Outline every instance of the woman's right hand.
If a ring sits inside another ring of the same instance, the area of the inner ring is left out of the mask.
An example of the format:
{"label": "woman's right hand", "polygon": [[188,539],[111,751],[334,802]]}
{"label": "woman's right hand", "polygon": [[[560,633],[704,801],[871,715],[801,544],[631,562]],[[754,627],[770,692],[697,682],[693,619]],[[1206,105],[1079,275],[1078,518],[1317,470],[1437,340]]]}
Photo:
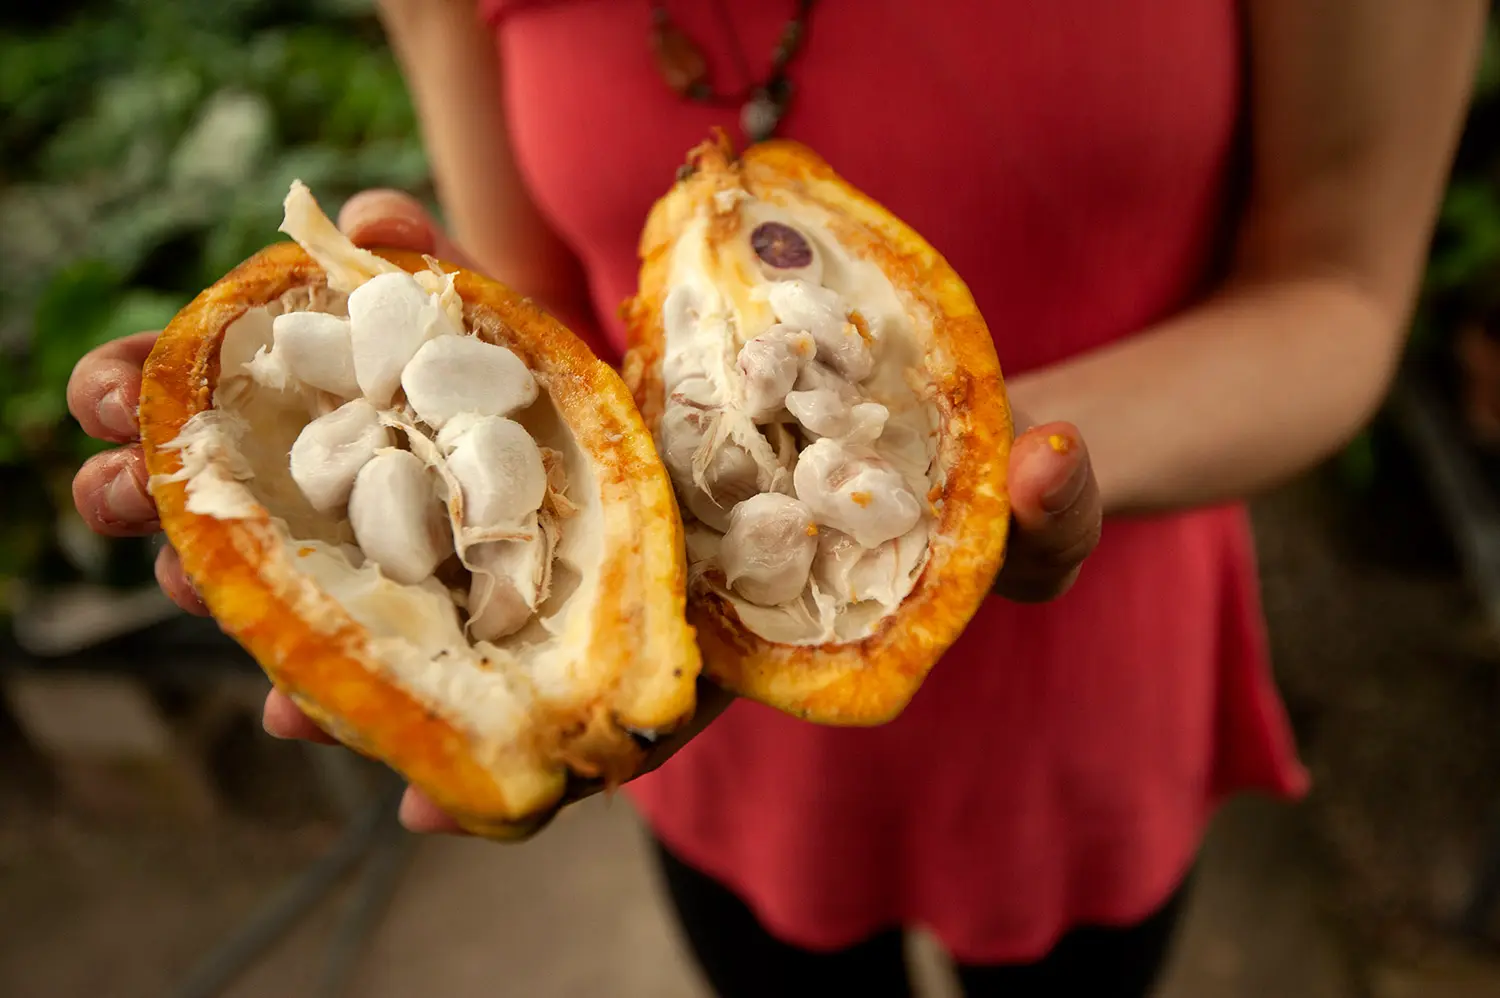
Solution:
{"label": "woman's right hand", "polygon": [[[91,530],[109,537],[147,536],[161,530],[157,510],[147,488],[148,476],[140,443],[137,415],[144,363],[159,333],[153,330],[127,336],[90,351],[76,365],[66,390],[69,410],[88,435],[118,446],[88,459],[74,477],[73,497],[77,510]],[[472,262],[447,237],[415,199],[394,191],[366,191],[350,199],[339,214],[339,226],[355,243],[427,253],[473,270]],[[263,726],[274,737],[337,744],[279,691],[269,693],[263,710]],[[162,547],[155,562],[156,579],[165,593],[180,607],[193,614],[206,615],[208,611],[186,575],[171,544]],[[455,832],[458,826],[420,791],[409,788],[401,806],[401,820],[409,830],[421,832]]]}

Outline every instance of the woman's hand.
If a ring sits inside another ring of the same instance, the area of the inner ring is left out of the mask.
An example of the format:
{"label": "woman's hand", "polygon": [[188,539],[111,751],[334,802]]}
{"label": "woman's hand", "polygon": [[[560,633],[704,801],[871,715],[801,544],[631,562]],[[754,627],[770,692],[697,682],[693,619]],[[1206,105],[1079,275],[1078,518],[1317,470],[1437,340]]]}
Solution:
{"label": "woman's hand", "polygon": [[[87,459],[73,481],[73,498],[78,512],[92,530],[109,537],[146,536],[161,530],[156,508],[146,488],[148,476],[140,443],[137,421],[142,366],[159,333],[152,331],[127,336],[97,348],[78,361],[66,391],[70,412],[91,437],[121,445]],[[156,577],[165,593],[184,610],[202,616],[208,612],[185,578],[175,551],[168,545],[160,550],[155,565]]]}
{"label": "woman's hand", "polygon": [[1068,590],[1099,540],[1102,520],[1102,502],[1087,449],[1075,425],[1058,421],[1032,427],[1021,413],[1013,412],[1018,432],[1010,455],[1008,483],[1013,515],[1005,561],[995,581],[995,593],[1020,602],[1039,602],[1056,598]]}

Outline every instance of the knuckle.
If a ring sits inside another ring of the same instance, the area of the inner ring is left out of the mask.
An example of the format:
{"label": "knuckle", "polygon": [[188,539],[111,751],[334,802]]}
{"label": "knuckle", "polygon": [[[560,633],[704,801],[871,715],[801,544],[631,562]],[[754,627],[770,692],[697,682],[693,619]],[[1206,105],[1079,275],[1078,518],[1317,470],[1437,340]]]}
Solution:
{"label": "knuckle", "polygon": [[94,503],[100,498],[99,494],[115,473],[118,450],[110,450],[93,455],[86,459],[80,467],[73,480],[73,499],[80,512],[86,513],[85,505]]}
{"label": "knuckle", "polygon": [[995,592],[1018,602],[1045,602],[1063,595],[1072,587],[1084,563],[1097,547],[1103,529],[1099,517],[1079,508],[1062,514],[1041,531],[1019,535],[996,581]]}
{"label": "knuckle", "polygon": [[1101,534],[1102,525],[1099,518],[1080,508],[1069,511],[1060,516],[1035,538],[1035,550],[1039,561],[1050,567],[1059,569],[1071,567],[1082,563],[1096,548]]}
{"label": "knuckle", "polygon": [[[84,462],[71,484],[75,507],[91,530],[109,536],[145,536],[160,530],[156,508],[147,486],[148,479],[140,447],[118,448],[95,455]],[[122,484],[128,474],[130,482]]]}
{"label": "knuckle", "polygon": [[81,423],[90,420],[93,410],[104,393],[97,376],[98,366],[86,357],[73,368],[65,392],[66,401],[71,415]]}

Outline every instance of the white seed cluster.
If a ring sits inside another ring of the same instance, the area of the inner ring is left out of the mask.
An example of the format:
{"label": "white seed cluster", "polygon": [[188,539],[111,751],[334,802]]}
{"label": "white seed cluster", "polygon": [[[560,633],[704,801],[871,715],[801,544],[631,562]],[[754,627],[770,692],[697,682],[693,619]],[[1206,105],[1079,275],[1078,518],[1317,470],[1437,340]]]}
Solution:
{"label": "white seed cluster", "polygon": [[[870,596],[870,580],[894,576],[898,565],[912,565],[910,545],[925,546],[924,499],[877,448],[890,414],[886,406],[869,398],[866,382],[876,370],[878,345],[837,292],[818,283],[825,269],[810,244],[794,245],[794,266],[780,270],[763,255],[762,271],[769,280],[751,290],[770,305],[776,323],[744,343],[729,363],[719,363],[713,352],[728,338],[729,326],[700,312],[698,293],[686,283],[671,290],[663,309],[669,344],[697,345],[688,354],[669,346],[664,372],[668,394],[659,430],[662,455],[687,510],[706,526],[723,535],[716,558],[725,583],[737,596],[760,606],[776,606],[800,599],[811,583],[846,604]],[[787,226],[778,226],[782,240],[798,238]],[[722,323],[713,336],[702,335],[716,320]]]}
{"label": "white seed cluster", "polygon": [[290,477],[315,511],[345,517],[364,558],[397,584],[422,585],[455,559],[466,572],[442,571],[444,584],[459,586],[454,600],[468,611],[467,631],[472,640],[494,640],[522,629],[547,595],[560,518],[571,508],[564,497],[560,454],[540,446],[515,416],[539,399],[538,381],[515,352],[466,333],[451,279],[434,271],[417,278],[404,272],[373,275],[348,294],[347,317],[316,311],[290,311],[274,317],[270,345],[259,350],[243,369],[261,386],[307,394],[314,417],[300,432],[289,454]]}

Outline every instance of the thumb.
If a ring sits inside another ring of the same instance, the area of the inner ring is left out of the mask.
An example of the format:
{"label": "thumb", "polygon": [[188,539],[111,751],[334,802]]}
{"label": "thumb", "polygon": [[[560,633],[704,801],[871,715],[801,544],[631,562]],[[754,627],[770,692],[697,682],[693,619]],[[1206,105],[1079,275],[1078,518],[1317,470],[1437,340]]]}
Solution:
{"label": "thumb", "polygon": [[1012,502],[1013,531],[1007,556],[996,582],[996,590],[1009,598],[1028,602],[1055,598],[1070,588],[1083,562],[1098,544],[1102,518],[1102,503],[1087,450],[1075,425],[1056,422],[1028,428],[1016,439],[1011,452],[1009,489]]}
{"label": "thumb", "polygon": [[356,245],[366,248],[399,249],[433,256],[469,270],[479,269],[471,257],[452,240],[417,199],[401,191],[382,189],[372,189],[358,193],[345,202],[338,215],[338,226]]}
{"label": "thumb", "polygon": [[[1066,421],[1030,426],[1016,437],[1011,451],[1009,488],[1012,504],[1012,513],[1021,529],[1031,534],[1054,532],[1060,519],[1080,506],[1080,500],[1091,500],[1096,492],[1087,450],[1076,427]],[[1098,505],[1086,501],[1083,505]]]}

